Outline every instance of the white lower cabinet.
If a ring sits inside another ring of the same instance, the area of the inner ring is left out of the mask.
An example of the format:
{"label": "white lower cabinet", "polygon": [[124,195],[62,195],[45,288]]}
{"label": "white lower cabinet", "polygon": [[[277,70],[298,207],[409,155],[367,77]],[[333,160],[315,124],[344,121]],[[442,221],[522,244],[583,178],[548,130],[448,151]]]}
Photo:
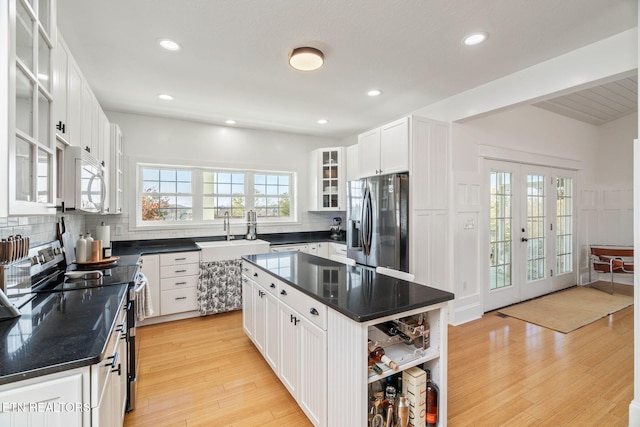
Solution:
{"label": "white lower cabinet", "polygon": [[122,426],[126,407],[127,377],[127,370],[126,312],[122,306],[116,321],[116,327],[112,332],[106,347],[104,359],[98,364],[91,366],[91,427],[103,427]]}
{"label": "white lower cabinet", "polygon": [[10,427],[38,426],[59,427],[73,427],[90,426],[89,381],[89,368],[85,367],[57,373],[5,385],[0,387],[0,403],[2,407],[0,411],[0,425]]}
{"label": "white lower cabinet", "polygon": [[197,292],[196,288],[199,274],[199,253],[195,251],[191,252],[181,252],[162,254],[160,256],[160,314],[165,315],[197,310]]}

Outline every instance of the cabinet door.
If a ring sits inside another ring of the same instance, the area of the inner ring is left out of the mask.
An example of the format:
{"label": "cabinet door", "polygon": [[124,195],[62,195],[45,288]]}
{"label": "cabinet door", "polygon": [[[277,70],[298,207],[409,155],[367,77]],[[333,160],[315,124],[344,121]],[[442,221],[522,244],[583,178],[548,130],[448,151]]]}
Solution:
{"label": "cabinet door", "polygon": [[320,242],[318,243],[317,244],[317,250],[315,254],[316,255],[320,257],[327,258],[328,260],[329,256],[329,247],[330,243]]}
{"label": "cabinet door", "polygon": [[327,344],[326,333],[301,315],[297,315],[299,322],[297,326],[299,337],[300,358],[299,367],[299,386],[297,399],[302,409],[315,425],[326,425],[327,385]]}
{"label": "cabinet door", "polygon": [[408,171],[409,169],[409,118],[407,117],[381,127],[380,134],[380,173],[385,174]]}
{"label": "cabinet door", "polygon": [[264,355],[265,353],[266,325],[265,322],[266,313],[265,309],[267,292],[261,287],[254,283],[252,283],[253,297],[252,295],[253,301],[253,341],[260,352]]}
{"label": "cabinet door", "polygon": [[379,173],[380,165],[380,146],[381,140],[380,127],[371,131],[358,135],[359,176],[364,177],[373,176]]}
{"label": "cabinet door", "polygon": [[124,418],[126,410],[127,398],[127,390],[128,380],[127,375],[128,371],[127,348],[126,332],[122,331],[118,345],[119,363],[118,361],[120,371],[114,374],[114,412],[116,415],[116,426],[122,426],[124,422]]}
{"label": "cabinet door", "polygon": [[279,346],[278,312],[279,308],[278,299],[268,291],[263,299],[264,304],[265,342],[264,357],[277,375],[278,372],[280,351]]}
{"label": "cabinet door", "polygon": [[279,303],[279,317],[280,339],[280,361],[278,373],[279,377],[292,396],[296,397],[298,393],[298,389],[300,366],[300,349],[299,328],[297,324],[299,321],[297,312],[293,310],[283,303]]}
{"label": "cabinet door", "polygon": [[68,70],[69,54],[65,46],[62,41],[62,39],[59,35],[54,57],[54,72],[53,76],[54,102],[53,106],[54,114],[54,126],[57,137],[69,143],[67,134],[68,120],[67,114],[68,110],[67,98],[68,94]]}
{"label": "cabinet door", "polygon": [[153,310],[153,314],[146,317],[157,317],[160,313],[160,294],[159,255],[155,254],[156,255],[145,255],[141,257],[142,262],[140,269],[145,275],[147,277],[151,300],[151,305]]}
{"label": "cabinet door", "polygon": [[14,388],[4,391],[0,391],[0,402],[4,402],[0,415],[0,425],[9,427],[42,426],[58,427],[83,426],[83,407],[76,411],[54,410],[47,411],[41,410],[28,411],[13,409],[10,404],[17,403],[40,405],[48,405],[53,408],[59,407],[64,408],[68,404],[83,404],[82,388],[83,384],[82,373],[76,372],[67,376],[41,381],[27,386]]}
{"label": "cabinet door", "polygon": [[243,276],[242,281],[242,300],[243,324],[243,328],[248,337],[254,342],[254,310],[253,306],[254,302],[253,285],[251,281],[247,278]]}
{"label": "cabinet door", "polygon": [[67,117],[68,123],[66,129],[68,143],[73,146],[82,146],[83,142],[82,130],[83,96],[83,78],[80,69],[75,61],[70,57],[68,68],[68,95],[67,104],[68,112]]}

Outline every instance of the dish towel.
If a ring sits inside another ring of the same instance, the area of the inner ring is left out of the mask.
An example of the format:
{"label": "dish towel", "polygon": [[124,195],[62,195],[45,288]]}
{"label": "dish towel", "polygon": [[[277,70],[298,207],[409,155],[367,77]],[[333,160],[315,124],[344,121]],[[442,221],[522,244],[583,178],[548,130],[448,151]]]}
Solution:
{"label": "dish towel", "polygon": [[142,272],[138,272],[136,279],[136,286],[135,290],[136,294],[136,317],[139,322],[152,315],[154,311],[153,312],[152,302],[150,294],[150,289],[147,278]]}

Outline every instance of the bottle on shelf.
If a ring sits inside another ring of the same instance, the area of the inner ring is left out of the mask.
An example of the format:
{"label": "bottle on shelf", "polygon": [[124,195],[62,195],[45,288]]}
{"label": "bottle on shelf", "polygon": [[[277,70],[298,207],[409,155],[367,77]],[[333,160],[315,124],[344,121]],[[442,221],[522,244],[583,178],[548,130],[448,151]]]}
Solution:
{"label": "bottle on shelf", "polygon": [[383,323],[374,325],[387,335],[391,337],[396,336],[398,337],[407,344],[412,343],[413,339],[404,333],[400,331],[397,325],[392,321],[388,321]]}
{"label": "bottle on shelf", "polygon": [[387,386],[385,390],[385,399],[383,402],[383,407],[385,415],[385,421],[386,419],[385,427],[396,427],[396,415],[395,410],[396,402],[395,404],[397,390],[394,386]]}
{"label": "bottle on shelf", "polygon": [[371,348],[373,343],[370,340],[369,345],[370,345],[369,349],[370,353],[369,354],[370,358],[377,362],[381,362],[388,366],[394,370],[396,370],[399,368],[398,364],[385,355],[384,348],[380,347]]}
{"label": "bottle on shelf", "polygon": [[408,427],[409,423],[409,403],[404,395],[400,395],[399,400],[397,406],[397,424],[396,422],[397,427]]}
{"label": "bottle on shelf", "polygon": [[374,360],[370,357],[369,357],[368,361],[368,365],[370,369],[374,371],[376,374],[381,375],[383,372],[382,368],[379,367]]}
{"label": "bottle on shelf", "polygon": [[425,419],[427,427],[436,427],[438,420],[438,394],[439,390],[437,386],[432,379],[430,370],[425,369],[427,377],[426,392],[426,414]]}

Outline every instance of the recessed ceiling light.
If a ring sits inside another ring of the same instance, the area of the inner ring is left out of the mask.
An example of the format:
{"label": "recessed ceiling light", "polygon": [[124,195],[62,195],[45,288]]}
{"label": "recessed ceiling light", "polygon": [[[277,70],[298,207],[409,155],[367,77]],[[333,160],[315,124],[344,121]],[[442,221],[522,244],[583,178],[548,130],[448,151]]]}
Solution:
{"label": "recessed ceiling light", "polygon": [[295,69],[302,71],[312,71],[321,67],[324,62],[324,55],[320,50],[309,47],[300,47],[293,49],[289,56],[289,65]]}
{"label": "recessed ceiling light", "polygon": [[177,51],[181,49],[181,46],[176,42],[172,40],[167,39],[163,39],[159,41],[159,45],[165,49],[171,51]]}
{"label": "recessed ceiling light", "polygon": [[484,32],[478,32],[467,35],[463,38],[462,43],[465,45],[470,46],[479,44],[485,41],[488,37],[488,33]]}
{"label": "recessed ceiling light", "polygon": [[231,125],[235,125],[236,123],[236,121],[231,119],[229,119],[225,121],[225,123]]}
{"label": "recessed ceiling light", "polygon": [[319,124],[327,124],[328,122],[328,120],[326,119],[320,119],[316,122]]}
{"label": "recessed ceiling light", "polygon": [[367,93],[368,96],[373,97],[379,96],[382,92],[380,90],[376,89],[371,89],[373,90],[369,90]]}
{"label": "recessed ceiling light", "polygon": [[168,94],[159,94],[158,97],[159,98],[163,100],[173,100],[173,96],[172,96]]}

